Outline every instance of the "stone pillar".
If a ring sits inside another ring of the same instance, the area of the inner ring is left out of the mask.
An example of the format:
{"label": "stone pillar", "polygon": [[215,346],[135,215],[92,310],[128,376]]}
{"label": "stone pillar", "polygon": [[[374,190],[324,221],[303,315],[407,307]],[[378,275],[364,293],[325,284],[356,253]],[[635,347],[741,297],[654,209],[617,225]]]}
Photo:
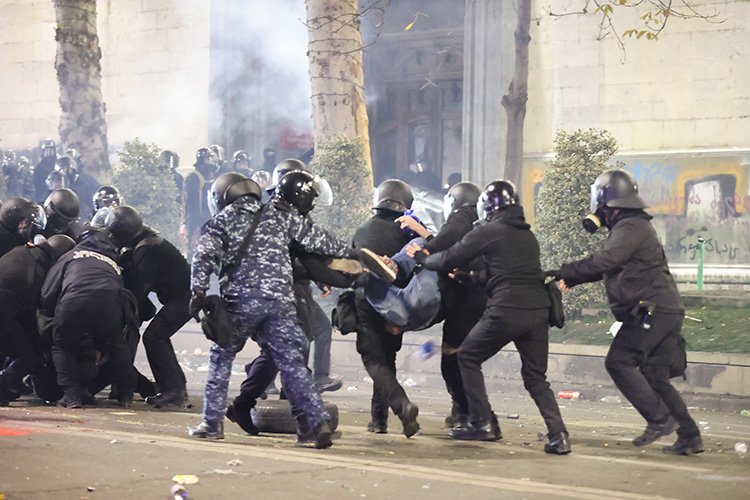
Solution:
{"label": "stone pillar", "polygon": [[462,145],[462,178],[477,183],[482,187],[491,180],[504,176],[507,120],[501,102],[503,95],[507,92],[514,70],[514,31],[516,20],[514,2],[493,0],[466,0],[464,39],[464,87]]}

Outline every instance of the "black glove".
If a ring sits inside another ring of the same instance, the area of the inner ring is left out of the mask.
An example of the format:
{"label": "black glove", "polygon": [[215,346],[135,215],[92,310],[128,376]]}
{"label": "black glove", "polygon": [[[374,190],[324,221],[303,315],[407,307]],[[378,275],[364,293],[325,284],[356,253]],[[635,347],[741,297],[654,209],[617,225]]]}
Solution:
{"label": "black glove", "polygon": [[208,301],[205,295],[205,292],[201,292],[197,293],[194,293],[190,300],[189,307],[190,315],[197,321],[195,322],[200,322],[200,312],[205,310],[208,305]]}
{"label": "black glove", "polygon": [[415,262],[420,265],[423,265],[425,261],[429,255],[424,249],[421,250],[415,253],[414,258]]}
{"label": "black glove", "polygon": [[459,270],[457,270],[452,273],[453,275],[453,279],[460,284],[466,286],[472,286],[474,283],[472,272],[468,272]]}

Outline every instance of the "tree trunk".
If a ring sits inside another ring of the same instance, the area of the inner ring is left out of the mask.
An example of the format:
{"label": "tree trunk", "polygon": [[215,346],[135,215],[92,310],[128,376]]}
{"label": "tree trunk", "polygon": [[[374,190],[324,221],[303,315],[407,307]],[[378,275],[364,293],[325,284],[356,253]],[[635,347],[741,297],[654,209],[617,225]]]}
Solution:
{"label": "tree trunk", "polygon": [[109,163],[105,108],[101,87],[101,52],[98,39],[96,21],[96,0],[54,0],[56,15],[56,35],[57,49],[55,64],[60,90],[60,99],[61,115],[59,127],[60,139],[65,148],[75,148],[81,156],[81,162],[86,172],[96,176],[109,176],[112,170]]}
{"label": "tree trunk", "polygon": [[510,85],[508,94],[504,95],[502,99],[502,104],[507,116],[507,141],[505,175],[510,180],[518,186],[522,177],[523,147],[523,132],[528,92],[529,59],[528,52],[530,40],[530,20],[531,0],[519,0],[517,5],[518,11],[518,22],[514,33],[515,43],[515,67],[513,79]]}
{"label": "tree trunk", "polygon": [[332,136],[339,135],[349,139],[357,138],[362,141],[364,157],[371,176],[372,170],[367,113],[365,103],[364,80],[358,0],[306,0],[307,22],[309,33],[308,51],[312,94],[312,115],[316,148],[323,141]]}

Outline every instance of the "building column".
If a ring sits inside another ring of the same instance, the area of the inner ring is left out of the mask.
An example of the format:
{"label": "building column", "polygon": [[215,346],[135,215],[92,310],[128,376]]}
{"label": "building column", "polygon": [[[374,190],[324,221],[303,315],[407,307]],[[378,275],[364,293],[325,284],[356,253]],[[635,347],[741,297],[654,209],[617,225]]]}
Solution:
{"label": "building column", "polygon": [[464,39],[464,87],[462,139],[462,178],[477,183],[482,187],[493,179],[502,178],[505,170],[506,140],[507,121],[501,101],[512,79],[514,66],[514,31],[517,15],[514,8],[514,2],[491,0],[466,0]]}

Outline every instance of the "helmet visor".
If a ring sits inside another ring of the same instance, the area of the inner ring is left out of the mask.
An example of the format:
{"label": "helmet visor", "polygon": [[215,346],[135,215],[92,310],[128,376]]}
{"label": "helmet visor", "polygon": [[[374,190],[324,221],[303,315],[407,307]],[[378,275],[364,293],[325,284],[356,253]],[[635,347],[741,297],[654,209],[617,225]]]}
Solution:
{"label": "helmet visor", "polygon": [[106,227],[106,221],[109,215],[112,213],[113,209],[112,207],[105,207],[98,210],[97,211],[92,218],[91,222],[91,226],[97,229],[102,229]]}
{"label": "helmet visor", "polygon": [[445,194],[443,201],[443,211],[444,219],[447,220],[453,210],[453,205],[455,200],[453,196],[449,193]]}
{"label": "helmet visor", "polygon": [[209,212],[213,218],[220,210],[219,203],[217,198],[216,193],[211,190],[207,191],[207,204]]}
{"label": "helmet visor", "polygon": [[485,197],[483,196],[478,200],[477,205],[477,214],[479,219],[481,220],[486,218],[487,214],[485,210],[486,205],[485,204]]}
{"label": "helmet visor", "polygon": [[45,229],[47,222],[47,218],[46,213],[42,206],[35,203],[32,207],[32,210],[30,214],[30,221],[33,226],[41,230]]}
{"label": "helmet visor", "polygon": [[603,187],[595,183],[590,186],[590,213],[596,213],[597,209],[603,206]]}
{"label": "helmet visor", "polygon": [[313,186],[318,196],[317,203],[321,206],[331,206],[333,203],[333,195],[331,187],[327,180],[321,177],[316,175],[313,181]]}

